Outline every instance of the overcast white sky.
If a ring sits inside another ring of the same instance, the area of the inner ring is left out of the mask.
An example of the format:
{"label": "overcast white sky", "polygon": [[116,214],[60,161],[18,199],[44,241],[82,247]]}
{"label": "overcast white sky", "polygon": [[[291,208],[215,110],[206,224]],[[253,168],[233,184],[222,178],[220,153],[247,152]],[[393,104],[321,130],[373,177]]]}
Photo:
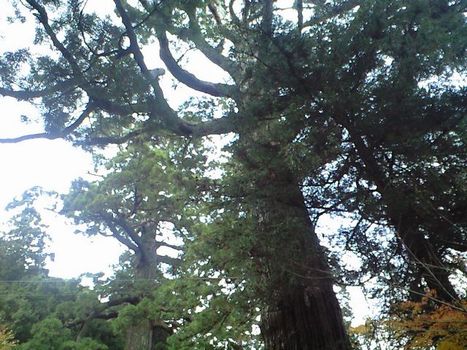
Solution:
{"label": "overcast white sky", "polygon": [[[14,198],[21,195],[24,191],[33,186],[40,186],[46,189],[61,192],[66,192],[73,179],[83,176],[93,169],[91,156],[83,151],[62,140],[33,140],[17,144],[0,144],[0,222],[5,221],[9,214],[2,209]],[[55,215],[47,210],[44,214],[46,223],[50,226],[50,233],[53,239],[51,249],[55,254],[55,262],[49,264],[51,275],[66,278],[76,277],[85,272],[98,272],[117,262],[121,249],[114,240],[100,237],[91,240],[83,236],[74,234],[75,227],[65,223],[64,219]],[[20,116],[24,114],[33,119],[37,116],[37,112],[25,103],[18,103],[13,98],[0,98],[0,137],[12,137],[42,131],[40,124],[25,124],[20,122]],[[0,51],[14,50],[29,44],[33,38],[34,32],[33,27],[17,24],[12,25],[7,23],[7,16],[12,16],[11,2],[7,0],[0,0]]]}
{"label": "overcast white sky", "polygon": [[[40,186],[47,190],[66,192],[73,179],[87,175],[87,171],[92,171],[93,167],[90,155],[62,140],[33,140],[17,144],[0,144],[0,221],[4,221],[10,215],[2,209],[15,197],[19,197],[25,190],[34,186]],[[65,223],[64,219],[46,210],[43,217],[50,228],[50,233],[53,239],[51,250],[56,254],[55,262],[48,265],[52,275],[66,278],[75,277],[84,272],[98,272],[117,262],[121,250],[115,240],[98,237],[91,240],[80,235],[74,234],[74,227]],[[24,104],[19,104],[9,98],[0,98],[1,127],[0,132],[0,137],[10,137],[40,131],[38,126],[26,125],[18,121],[20,116],[25,111]]]}

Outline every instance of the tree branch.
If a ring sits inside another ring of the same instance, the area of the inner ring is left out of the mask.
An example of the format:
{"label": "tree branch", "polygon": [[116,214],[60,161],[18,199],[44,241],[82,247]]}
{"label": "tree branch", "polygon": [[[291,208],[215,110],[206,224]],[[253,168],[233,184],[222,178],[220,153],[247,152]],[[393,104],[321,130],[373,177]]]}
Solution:
{"label": "tree branch", "polygon": [[118,228],[117,229],[117,225],[121,226],[116,223],[114,218],[109,214],[105,214],[103,213],[99,215],[103,218],[104,223],[105,222],[112,233],[113,237],[114,237],[121,243],[127,247],[135,252],[139,251],[139,247],[137,243],[133,241],[122,235]]}
{"label": "tree branch", "polygon": [[[190,30],[185,32],[189,40],[190,40],[195,44],[196,48],[200,50],[209,60],[227,72],[235,79],[239,72],[239,66],[233,61],[222,55],[219,50],[213,47],[204,39],[199,23],[198,19],[194,10],[185,10],[189,18],[189,24]],[[230,90],[235,90],[235,86],[231,85],[227,85]],[[207,6],[214,12],[215,8],[212,4]],[[217,20],[219,25],[221,25],[220,20]]]}
{"label": "tree branch", "polygon": [[307,21],[303,23],[303,28],[315,25],[339,15],[351,10],[357,6],[359,6],[362,1],[360,0],[349,0],[339,5],[330,6],[325,13],[318,16],[314,16]]}
{"label": "tree branch", "polygon": [[157,241],[157,246],[160,247],[167,247],[175,250],[179,250],[180,251],[184,249],[184,247],[183,246],[179,246],[167,243],[163,241]]}
{"label": "tree branch", "polygon": [[89,102],[86,108],[76,120],[68,126],[62,130],[58,132],[50,133],[40,133],[24,135],[18,137],[12,138],[0,138],[0,143],[17,143],[28,140],[37,139],[49,139],[51,140],[60,138],[64,138],[70,134],[80,126],[85,119],[91,112],[95,110],[95,105],[91,102]]}
{"label": "tree branch", "polygon": [[0,95],[14,98],[18,100],[29,100],[46,96],[52,93],[60,91],[62,92],[66,91],[67,88],[71,88],[76,86],[76,79],[71,79],[61,82],[60,82],[53,86],[49,88],[41,90],[16,90],[8,89],[0,86]]}
{"label": "tree branch", "polygon": [[154,94],[154,98],[150,98],[150,114],[154,119],[158,119],[165,124],[164,126],[177,134],[187,135],[188,131],[185,127],[185,123],[169,105],[165,98],[162,90],[157,80],[152,75],[145,64],[144,57],[139,47],[137,37],[129,17],[120,0],[114,0],[118,12],[126,29],[130,44],[129,50],[133,53],[133,56],[146,81],[152,88]]}
{"label": "tree branch", "polygon": [[140,238],[136,232],[126,220],[126,219],[121,216],[117,214],[117,218],[113,220],[117,225],[121,227],[132,241],[141,249],[141,245],[143,244]]}
{"label": "tree branch", "polygon": [[195,90],[217,97],[234,97],[233,86],[225,84],[218,84],[205,81],[199,79],[191,73],[180,67],[170,51],[168,40],[165,32],[157,33],[160,46],[160,57],[172,75],[182,83]]}
{"label": "tree branch", "polygon": [[181,262],[181,260],[176,258],[173,258],[168,256],[162,255],[158,255],[157,253],[157,258],[158,262],[164,263],[170,265],[174,267],[176,267],[180,266]]}
{"label": "tree branch", "polygon": [[70,65],[74,74],[77,76],[81,76],[81,71],[76,61],[73,56],[58,39],[55,33],[51,27],[48,20],[48,15],[44,7],[40,5],[37,1],[33,0],[26,0],[37,12],[36,18],[37,18],[44,28],[47,34],[52,41],[55,48],[58,49],[65,59]]}

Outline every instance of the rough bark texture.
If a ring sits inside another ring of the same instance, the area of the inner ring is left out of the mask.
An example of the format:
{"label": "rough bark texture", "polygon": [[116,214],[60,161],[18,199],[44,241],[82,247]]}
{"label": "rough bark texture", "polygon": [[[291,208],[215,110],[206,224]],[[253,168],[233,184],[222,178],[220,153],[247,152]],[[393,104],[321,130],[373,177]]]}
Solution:
{"label": "rough bark texture", "polygon": [[259,245],[255,253],[261,273],[266,284],[264,294],[269,306],[263,311],[261,328],[266,350],[345,350],[350,349],[340,307],[333,289],[333,277],[304,203],[304,199],[299,186],[300,182],[289,169],[278,147],[273,143],[244,150],[242,157],[245,165],[257,174],[254,193],[258,220],[257,231]]}
{"label": "rough bark texture", "polygon": [[[342,350],[350,348],[345,328],[343,322],[341,310],[333,289],[333,278],[320,247],[313,226],[308,217],[308,213],[302,208],[302,229],[295,227],[295,231],[287,232],[291,236],[289,243],[298,242],[303,245],[302,250],[295,256],[290,256],[291,261],[297,261],[294,270],[283,274],[283,284],[271,287],[276,289],[270,307],[264,315],[262,329],[267,350],[307,350],[317,349]],[[298,189],[290,194],[290,199],[302,197]],[[296,212],[300,216],[300,209],[296,207]],[[284,245],[283,250],[291,248]],[[300,267],[300,260],[304,265]]]}

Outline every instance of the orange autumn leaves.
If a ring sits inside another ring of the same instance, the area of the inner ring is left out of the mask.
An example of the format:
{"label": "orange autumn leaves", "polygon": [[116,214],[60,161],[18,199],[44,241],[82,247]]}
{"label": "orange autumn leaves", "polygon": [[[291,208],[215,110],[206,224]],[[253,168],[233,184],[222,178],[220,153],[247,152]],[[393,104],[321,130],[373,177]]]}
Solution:
{"label": "orange autumn leaves", "polygon": [[[377,326],[379,330],[394,339],[404,339],[405,349],[433,349],[434,346],[438,350],[464,350],[467,345],[467,300],[460,300],[453,304],[441,303],[437,300],[435,292],[429,291],[425,295],[420,301],[406,301],[393,306],[391,316]],[[373,326],[364,325],[352,328],[351,333],[368,338],[374,331],[375,322],[370,322]]]}

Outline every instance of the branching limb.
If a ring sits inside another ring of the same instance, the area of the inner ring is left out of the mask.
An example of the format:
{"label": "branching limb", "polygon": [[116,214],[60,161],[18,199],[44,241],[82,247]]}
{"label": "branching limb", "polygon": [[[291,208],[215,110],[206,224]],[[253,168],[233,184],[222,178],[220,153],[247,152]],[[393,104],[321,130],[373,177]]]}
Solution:
{"label": "branching limb", "polygon": [[[192,10],[187,10],[186,12],[189,18],[189,24],[190,30],[186,32],[187,37],[195,44],[196,48],[200,50],[209,60],[230,74],[234,78],[238,75],[239,71],[239,66],[233,61],[229,59],[220,53],[218,49],[211,46],[204,38],[201,29],[199,25],[199,21],[196,15],[196,12]],[[236,86],[230,86],[229,89],[234,90]],[[219,19],[218,25],[222,24]],[[215,10],[215,7],[212,9]]]}
{"label": "branching limb", "polygon": [[17,143],[28,140],[37,139],[49,139],[51,140],[60,138],[64,138],[70,134],[79,127],[89,114],[95,110],[95,106],[93,103],[89,103],[86,108],[76,120],[71,124],[62,130],[57,132],[49,133],[40,133],[24,135],[18,137],[12,138],[0,138],[0,143]]}
{"label": "branching limb", "polygon": [[145,62],[144,57],[139,47],[138,40],[129,16],[120,0],[114,0],[115,5],[125,27],[130,43],[129,49],[133,54],[133,56],[146,81],[152,88],[155,98],[150,98],[150,115],[153,120],[157,120],[163,123],[165,128],[179,135],[189,135],[189,129],[187,129],[186,124],[169,105],[166,100],[157,79],[154,79]]}
{"label": "branching limb", "polygon": [[41,90],[14,90],[5,88],[0,86],[0,95],[14,98],[18,100],[29,100],[46,96],[60,91],[63,92],[71,89],[77,86],[77,80],[73,79],[70,79],[65,81],[57,83],[57,84],[49,88]]}
{"label": "branching limb", "polygon": [[127,222],[125,218],[118,214],[116,218],[114,218],[114,222],[122,229],[123,229],[127,236],[141,249],[141,246],[144,244],[141,239],[131,225]]}
{"label": "branching limb", "polygon": [[117,226],[114,222],[112,217],[108,216],[110,217],[105,218],[104,221],[112,233],[112,236],[117,239],[117,240],[128,248],[134,251],[135,252],[139,251],[139,249],[135,242],[130,241],[128,238],[121,234],[121,233]]}
{"label": "branching limb", "polygon": [[68,49],[62,44],[49,24],[48,15],[44,7],[40,5],[37,1],[33,0],[26,0],[28,4],[32,6],[37,12],[36,17],[42,25],[47,34],[52,41],[53,44],[56,49],[59,50],[65,59],[70,65],[75,76],[81,76],[81,70],[78,64]]}
{"label": "branching limb", "polygon": [[147,82],[150,84],[153,90],[158,101],[165,101],[163,93],[157,81],[152,76],[144,61],[144,57],[139,47],[138,40],[132,24],[132,22],[128,14],[124,8],[122,2],[119,0],[114,0],[116,7],[118,13],[121,18],[122,22],[125,27],[126,31],[130,44],[129,51],[131,51],[135,60]]}

